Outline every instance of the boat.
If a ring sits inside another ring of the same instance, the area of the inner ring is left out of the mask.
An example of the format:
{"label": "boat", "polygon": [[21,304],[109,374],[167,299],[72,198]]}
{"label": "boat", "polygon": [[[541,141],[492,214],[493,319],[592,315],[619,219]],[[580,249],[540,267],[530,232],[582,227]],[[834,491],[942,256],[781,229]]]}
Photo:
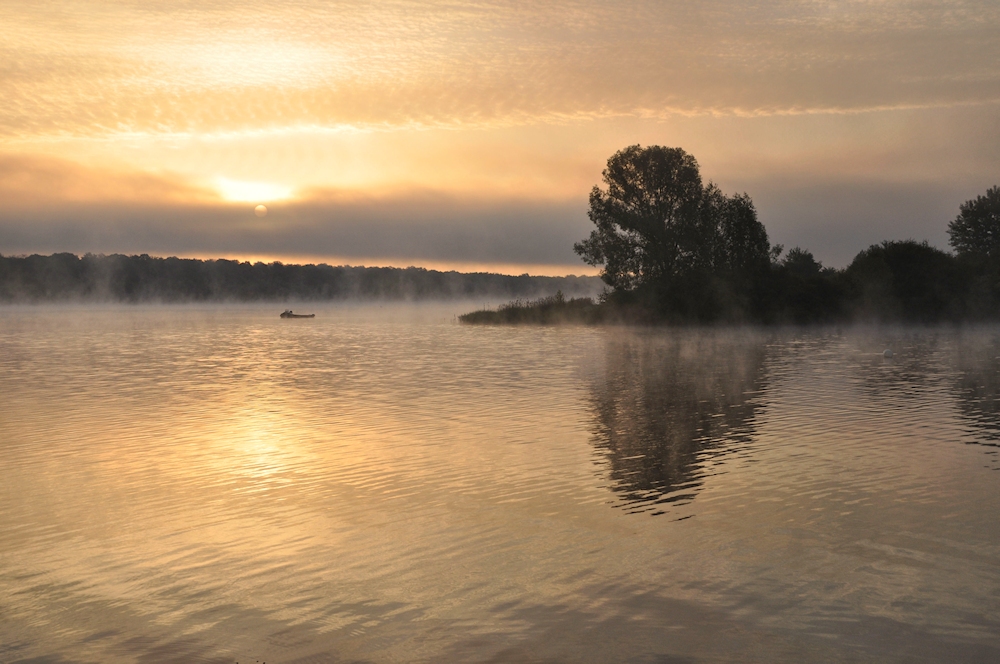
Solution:
{"label": "boat", "polygon": [[280,315],[281,318],[314,318],[316,314],[294,314],[291,309],[283,311]]}

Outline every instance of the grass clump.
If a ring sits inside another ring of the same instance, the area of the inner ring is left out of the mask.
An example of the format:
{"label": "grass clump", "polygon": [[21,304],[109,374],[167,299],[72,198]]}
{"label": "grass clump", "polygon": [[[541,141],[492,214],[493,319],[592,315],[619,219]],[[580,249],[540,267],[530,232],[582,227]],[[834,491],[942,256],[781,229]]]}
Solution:
{"label": "grass clump", "polygon": [[589,297],[566,299],[560,290],[555,295],[530,301],[518,299],[501,305],[495,309],[483,309],[464,314],[459,317],[460,322],[470,324],[528,324],[547,325],[561,323],[597,323],[603,321],[603,309]]}

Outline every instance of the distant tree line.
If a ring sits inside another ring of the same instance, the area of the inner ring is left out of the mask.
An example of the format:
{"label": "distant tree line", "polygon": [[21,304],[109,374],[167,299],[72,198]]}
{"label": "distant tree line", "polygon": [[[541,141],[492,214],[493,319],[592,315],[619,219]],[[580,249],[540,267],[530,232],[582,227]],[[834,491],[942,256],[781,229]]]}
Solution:
{"label": "distant tree line", "polygon": [[567,277],[515,276],[487,273],[445,272],[420,268],[361,267],[272,263],[151,257],[147,255],[105,255],[60,253],[47,256],[0,256],[0,302],[97,301],[135,302],[262,301],[362,299],[401,300],[488,298],[504,299],[541,297],[560,291],[575,295],[593,295],[602,288],[597,277]]}

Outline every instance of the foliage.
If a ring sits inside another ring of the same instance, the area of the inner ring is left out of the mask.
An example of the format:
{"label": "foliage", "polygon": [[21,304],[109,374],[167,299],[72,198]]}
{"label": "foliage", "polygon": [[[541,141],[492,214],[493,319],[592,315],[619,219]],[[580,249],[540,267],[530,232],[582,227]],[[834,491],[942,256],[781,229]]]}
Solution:
{"label": "foliage", "polygon": [[666,316],[703,320],[714,319],[723,311],[731,318],[747,317],[753,307],[754,285],[767,272],[771,254],[766,231],[758,219],[752,200],[745,194],[728,197],[713,183],[703,186],[696,159],[679,148],[634,145],[617,152],[608,160],[603,179],[606,189],[595,186],[590,195],[589,216],[596,226],[588,238],[573,247],[587,264],[602,267],[601,278],[615,290],[617,302],[643,300]]}
{"label": "foliage", "polygon": [[979,196],[960,205],[960,212],[956,219],[949,223],[948,230],[951,244],[959,256],[982,258],[993,260],[1000,259],[1000,187],[994,186],[983,195]]}
{"label": "foliage", "polygon": [[923,242],[908,241],[886,241],[878,245],[873,245],[859,253],[845,271],[845,275],[853,290],[852,306],[855,317],[870,320],[900,320],[912,322],[932,322],[963,317],[966,313],[964,303],[970,281],[956,258]]}
{"label": "foliage", "polygon": [[[590,199],[590,218],[596,225],[589,238],[573,247],[587,263],[603,267],[602,278],[612,289],[599,304],[586,309],[561,309],[560,320],[676,323],[717,321],[802,324],[853,321],[929,323],[964,320],[994,320],[1000,318],[1000,186],[961,205],[958,217],[948,227],[956,256],[914,240],[884,242],[862,250],[844,270],[824,268],[809,251],[795,246],[781,259],[782,246],[772,247],[748,195],[725,196],[712,182],[703,187],[696,160],[679,148],[633,146],[613,154],[603,175],[605,188],[594,187]],[[483,312],[477,322],[547,322],[550,304],[517,302],[493,312]]]}
{"label": "foliage", "polygon": [[837,271],[824,268],[809,251],[796,247],[779,260],[779,252],[775,252],[770,272],[761,287],[763,304],[758,311],[760,320],[770,322],[804,324],[829,322],[843,317],[845,288]]}
{"label": "foliage", "polygon": [[589,238],[575,245],[574,250],[589,264],[603,267],[602,278],[614,289],[627,291],[668,278],[685,269],[694,266],[703,256],[700,251],[702,186],[697,161],[681,149],[655,146],[644,149],[636,144],[618,152],[609,159],[603,177],[607,191],[595,186],[591,192],[589,216],[596,226]]}
{"label": "foliage", "polygon": [[145,301],[178,302],[234,300],[242,301],[326,300],[355,298],[397,300],[490,298],[509,297],[531,298],[560,289],[574,295],[588,295],[600,289],[600,283],[595,277],[544,277],[473,273],[443,272],[418,268],[374,268],[320,265],[286,265],[279,262],[254,264],[225,260],[203,260],[138,256],[86,254],[82,258],[66,253],[48,256],[0,257],[0,302],[64,301],[68,300],[140,302]]}
{"label": "foliage", "polygon": [[819,276],[822,270],[822,264],[816,261],[812,253],[795,246],[786,255],[781,264],[790,275],[802,278],[811,278]]}

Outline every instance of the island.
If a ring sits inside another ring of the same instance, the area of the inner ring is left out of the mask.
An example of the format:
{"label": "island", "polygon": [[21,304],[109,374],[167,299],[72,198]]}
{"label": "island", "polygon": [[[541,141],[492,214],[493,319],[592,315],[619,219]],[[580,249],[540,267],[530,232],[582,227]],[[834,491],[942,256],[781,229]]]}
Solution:
{"label": "island", "polygon": [[892,322],[925,323],[996,320],[1000,317],[1000,187],[994,186],[983,195],[963,203],[947,228],[954,254],[911,239],[885,241],[862,250],[843,270],[823,266],[808,250],[796,247],[786,252],[781,245],[772,245],[748,193],[726,195],[712,182],[703,185],[697,160],[681,148],[631,146],[617,152],[608,160],[601,186],[592,188],[588,215],[595,227],[590,236],[573,247],[586,264],[599,267],[605,288],[599,298],[551,296],[531,300],[517,299],[496,308],[485,308],[459,316],[464,324],[552,324],[569,322],[591,324],[804,324],[854,322]]}

